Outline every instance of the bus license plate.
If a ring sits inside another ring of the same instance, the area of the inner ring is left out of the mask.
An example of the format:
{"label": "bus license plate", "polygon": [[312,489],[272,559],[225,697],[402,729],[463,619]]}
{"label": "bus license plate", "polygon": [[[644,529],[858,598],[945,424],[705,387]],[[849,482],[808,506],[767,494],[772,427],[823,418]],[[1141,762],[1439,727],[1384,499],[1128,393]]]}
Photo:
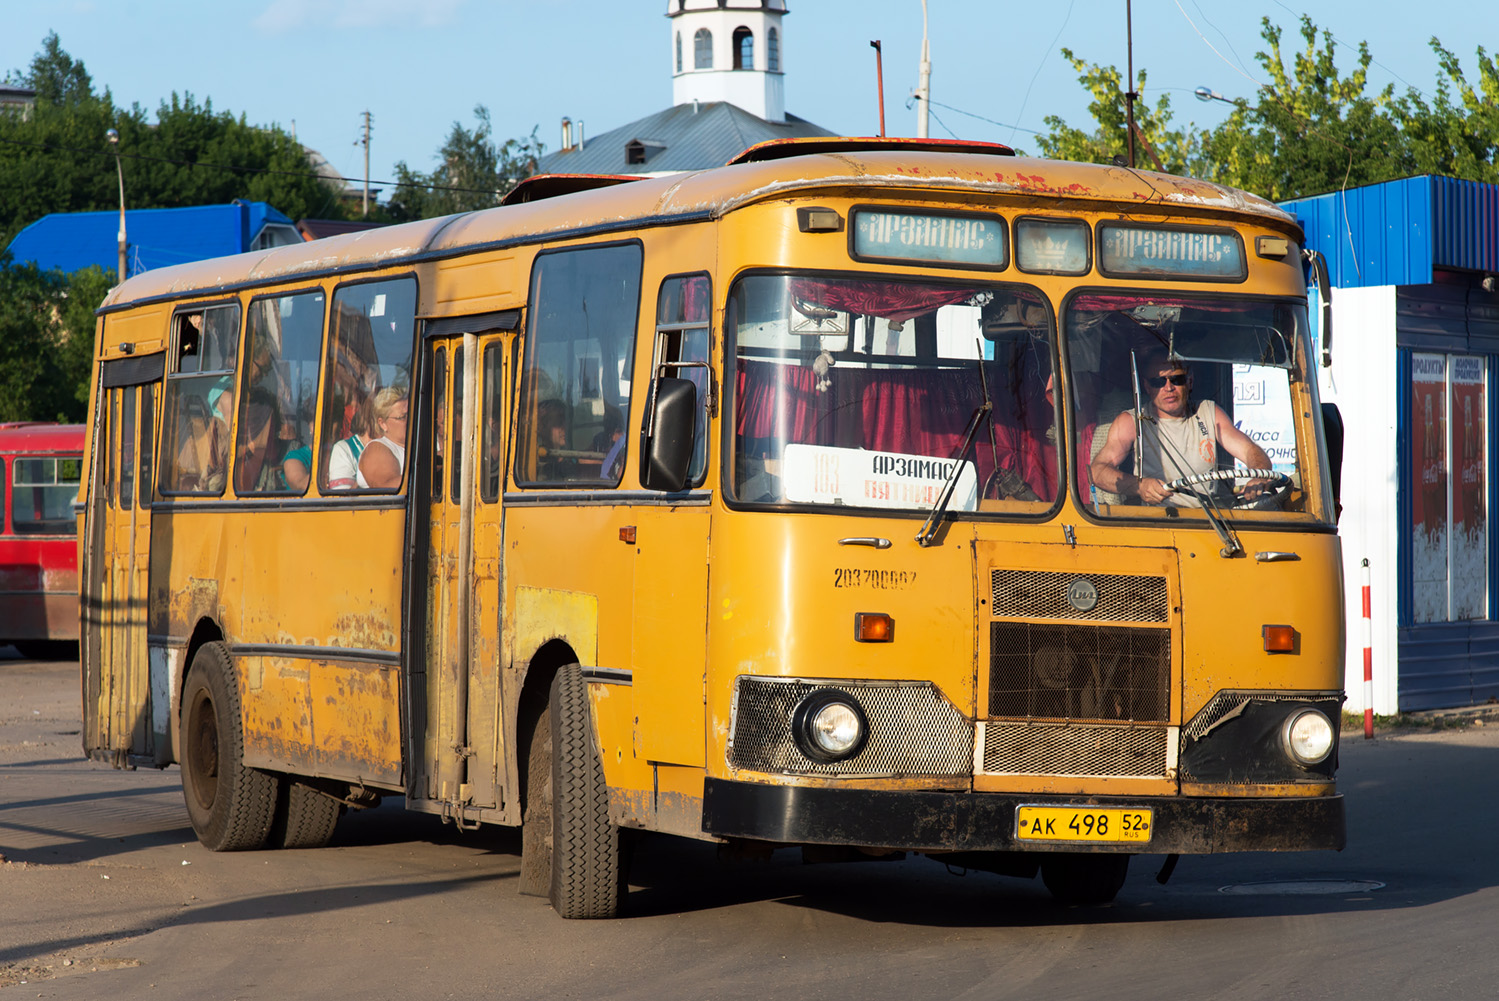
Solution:
{"label": "bus license plate", "polygon": [[1020,806],[1017,812],[1017,838],[1022,841],[1078,842],[1095,843],[1147,843],[1152,839],[1153,813],[1150,808],[1120,808]]}

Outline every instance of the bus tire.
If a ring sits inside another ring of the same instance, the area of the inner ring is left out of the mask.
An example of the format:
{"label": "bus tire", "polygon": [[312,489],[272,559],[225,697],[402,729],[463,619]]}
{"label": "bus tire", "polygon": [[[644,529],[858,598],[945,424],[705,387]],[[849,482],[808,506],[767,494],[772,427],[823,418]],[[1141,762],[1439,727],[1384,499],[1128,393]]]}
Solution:
{"label": "bus tire", "polygon": [[200,842],[212,851],[254,850],[265,846],[273,823],[279,782],[272,774],[245,767],[240,695],[232,663],[224,644],[216,642],[203,645],[194,657],[183,694],[181,714],[182,755],[180,765],[184,796],[190,820]]}
{"label": "bus tire", "polygon": [[620,914],[625,888],[620,831],[610,820],[607,788],[597,748],[586,687],[578,664],[562,666],[553,680],[549,707],[553,736],[551,902],[558,915],[568,919],[612,918]]}
{"label": "bus tire", "polygon": [[553,751],[551,713],[544,704],[533,726],[527,746],[526,779],[523,801],[521,867],[518,883],[518,891],[523,895],[549,896],[551,883],[552,835],[552,767]]}
{"label": "bus tire", "polygon": [[1059,853],[1047,855],[1041,862],[1041,874],[1043,882],[1055,900],[1062,904],[1090,906],[1106,904],[1114,900],[1126,879],[1130,856],[1123,854],[1097,853]]}
{"label": "bus tire", "polygon": [[269,847],[281,849],[310,849],[326,847],[331,840],[338,821],[343,812],[343,804],[306,783],[289,778],[280,783],[274,818],[268,840]]}

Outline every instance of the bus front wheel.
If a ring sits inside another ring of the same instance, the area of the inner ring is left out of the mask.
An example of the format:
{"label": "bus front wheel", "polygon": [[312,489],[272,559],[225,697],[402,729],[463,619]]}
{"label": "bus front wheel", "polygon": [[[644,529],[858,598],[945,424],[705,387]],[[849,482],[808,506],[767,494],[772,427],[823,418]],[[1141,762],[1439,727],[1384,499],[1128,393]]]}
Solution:
{"label": "bus front wheel", "polygon": [[228,652],[223,643],[208,643],[199,649],[192,662],[182,700],[181,719],[181,768],[184,797],[190,821],[201,843],[212,851],[252,850],[264,847],[272,827],[279,782],[272,775],[243,766],[243,734],[239,688]]}
{"label": "bus front wheel", "polygon": [[1044,884],[1058,902],[1071,905],[1100,905],[1112,902],[1123,885],[1127,874],[1130,856],[1121,854],[1091,853],[1059,853],[1046,856],[1041,863],[1041,874]]}
{"label": "bus front wheel", "polygon": [[552,681],[549,706],[552,752],[550,886],[549,898],[556,912],[564,918],[611,918],[619,914],[625,893],[625,868],[622,856],[620,830],[610,821],[607,789],[591,718],[587,690],[578,664],[563,666]]}

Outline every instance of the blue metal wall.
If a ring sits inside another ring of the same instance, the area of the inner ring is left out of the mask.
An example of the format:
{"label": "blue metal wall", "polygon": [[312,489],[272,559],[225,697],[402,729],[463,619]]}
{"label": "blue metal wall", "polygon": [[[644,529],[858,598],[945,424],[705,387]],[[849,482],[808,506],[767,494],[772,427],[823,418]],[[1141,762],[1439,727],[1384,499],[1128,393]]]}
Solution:
{"label": "blue metal wall", "polygon": [[1307,246],[1326,256],[1334,287],[1430,284],[1435,269],[1446,268],[1499,272],[1499,185],[1425,175],[1280,203],[1280,207],[1296,217],[1307,234]]}

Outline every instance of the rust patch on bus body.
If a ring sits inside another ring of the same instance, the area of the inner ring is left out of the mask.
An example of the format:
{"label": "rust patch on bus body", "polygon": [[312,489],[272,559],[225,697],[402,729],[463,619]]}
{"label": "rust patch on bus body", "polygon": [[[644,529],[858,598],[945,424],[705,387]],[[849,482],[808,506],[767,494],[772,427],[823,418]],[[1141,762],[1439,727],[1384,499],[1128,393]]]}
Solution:
{"label": "rust patch on bus body", "polygon": [[610,821],[622,827],[648,830],[705,840],[718,841],[722,839],[704,833],[702,829],[702,798],[681,793],[667,792],[654,793],[648,789],[624,789],[609,787]]}
{"label": "rust patch on bus body", "polygon": [[218,598],[218,581],[214,579],[189,577],[185,586],[172,592],[168,604],[169,616],[168,629],[170,634],[185,637],[190,636],[199,621],[207,619],[217,622],[222,622],[222,612]]}
{"label": "rust patch on bus body", "polygon": [[397,637],[389,621],[377,615],[351,613],[339,616],[335,621],[332,634],[328,638],[328,646],[391,652],[398,649]]}

